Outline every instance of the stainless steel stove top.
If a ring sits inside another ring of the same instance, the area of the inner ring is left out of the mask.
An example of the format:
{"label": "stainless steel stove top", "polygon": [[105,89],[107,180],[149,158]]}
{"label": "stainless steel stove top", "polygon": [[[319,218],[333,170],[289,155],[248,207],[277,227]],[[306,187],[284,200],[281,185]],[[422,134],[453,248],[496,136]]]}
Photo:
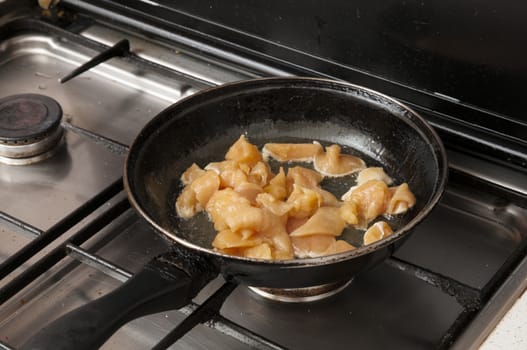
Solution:
{"label": "stainless steel stove top", "polygon": [[[0,81],[0,97],[22,92],[45,94],[59,101],[64,111],[65,142],[54,157],[38,163],[24,166],[0,165],[0,262],[5,266],[36,242],[49,240],[50,244],[31,253],[31,257],[19,267],[2,270],[0,318],[0,348],[17,348],[44,324],[68,311],[115,289],[152,257],[166,250],[169,245],[130,209],[120,183],[126,149],[143,125],[165,107],[190,94],[213,85],[265,75],[288,73],[265,66],[260,71],[204,56],[184,45],[168,45],[144,39],[102,24],[92,24],[77,35],[34,20],[24,20],[13,26],[16,30],[0,42]],[[439,206],[391,260],[357,278],[341,293],[322,301],[300,304],[285,304],[262,299],[244,286],[238,286],[222,306],[220,315],[196,327],[170,348],[176,349],[225,349],[270,348],[317,349],[328,346],[345,349],[350,347],[419,349],[450,346],[453,340],[474,324],[471,319],[485,311],[485,303],[525,257],[527,234],[527,183],[520,172],[450,150],[451,174],[447,192]],[[125,326],[104,345],[104,349],[143,349],[153,347],[187,315],[224,283],[219,277],[205,288],[190,306],[138,319]],[[111,59],[61,86],[58,79],[105,48],[125,37],[130,40],[132,55]],[[481,321],[486,325],[496,323],[508,302],[504,300],[500,309]],[[465,343],[476,347],[479,340],[473,337]],[[518,290],[512,287],[504,293],[512,297]]]}

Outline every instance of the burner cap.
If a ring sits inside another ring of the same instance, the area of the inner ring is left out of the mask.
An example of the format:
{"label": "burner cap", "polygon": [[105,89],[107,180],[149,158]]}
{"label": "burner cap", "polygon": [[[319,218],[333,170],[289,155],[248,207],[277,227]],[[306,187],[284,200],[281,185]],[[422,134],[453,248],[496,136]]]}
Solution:
{"label": "burner cap", "polygon": [[321,285],[301,288],[271,288],[255,287],[249,286],[248,288],[257,294],[267,299],[275,301],[294,303],[304,303],[316,301],[324,299],[334,295],[345,289],[352,282],[353,278],[349,280],[339,281]]}
{"label": "burner cap", "polygon": [[57,101],[47,96],[36,94],[19,94],[6,97],[0,99],[0,142],[12,144],[13,143],[31,143],[39,140],[48,135],[59,127],[62,116],[62,110]]}

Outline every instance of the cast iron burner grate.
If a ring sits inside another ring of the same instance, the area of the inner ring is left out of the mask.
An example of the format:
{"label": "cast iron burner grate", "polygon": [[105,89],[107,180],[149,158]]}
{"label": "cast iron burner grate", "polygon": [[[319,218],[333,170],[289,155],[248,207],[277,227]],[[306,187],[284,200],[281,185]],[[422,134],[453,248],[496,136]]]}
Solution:
{"label": "cast iron burner grate", "polygon": [[62,115],[62,109],[58,102],[47,96],[36,94],[19,94],[5,97],[0,100],[0,162],[15,165],[29,164],[49,158],[55,153],[64,133],[60,126]]}

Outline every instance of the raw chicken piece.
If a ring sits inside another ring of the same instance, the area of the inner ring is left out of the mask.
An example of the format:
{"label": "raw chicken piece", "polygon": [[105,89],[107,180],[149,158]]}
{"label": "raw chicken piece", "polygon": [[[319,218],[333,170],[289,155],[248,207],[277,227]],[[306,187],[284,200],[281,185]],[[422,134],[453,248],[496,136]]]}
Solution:
{"label": "raw chicken piece", "polygon": [[242,249],[241,255],[245,257],[259,259],[273,259],[272,249],[270,245],[267,243],[261,243],[261,244],[251,247]]}
{"label": "raw chicken piece", "polygon": [[185,185],[187,185],[191,183],[200,176],[204,174],[205,172],[204,170],[200,168],[197,164],[193,163],[181,176],[180,181]]}
{"label": "raw chicken piece", "polygon": [[214,192],[218,190],[220,182],[217,173],[202,170],[195,164],[188,168],[180,179],[185,182],[192,181],[186,185],[176,200],[176,211],[179,216],[185,219],[190,218],[203,209]]}
{"label": "raw chicken piece", "polygon": [[262,187],[267,185],[269,180],[272,176],[271,172],[268,165],[264,162],[257,162],[251,169],[249,173],[248,180],[248,181],[256,184]]}
{"label": "raw chicken piece", "polygon": [[214,249],[225,254],[235,256],[239,256],[243,257],[243,248],[228,248],[218,249],[216,248]]}
{"label": "raw chicken piece", "polygon": [[221,231],[227,229],[233,231],[237,231],[243,229],[250,229],[258,232],[262,224],[263,218],[262,209],[251,206],[250,201],[230,188],[217,191],[213,194],[206,206],[206,210],[216,230]]}
{"label": "raw chicken piece", "polygon": [[293,184],[295,184],[302,187],[309,188],[317,187],[323,179],[323,176],[319,173],[313,170],[298,166],[289,169],[287,173],[287,179],[288,189],[290,193],[292,190]]}
{"label": "raw chicken piece", "polygon": [[388,187],[383,181],[377,180],[370,180],[356,187],[346,199],[346,201],[351,201],[356,203],[357,207],[357,212],[359,220],[359,226],[365,226],[372,220],[385,212],[386,204],[389,194]]}
{"label": "raw chicken piece", "polygon": [[178,197],[176,201],[176,211],[179,217],[184,219],[188,219],[194,216],[198,212],[202,211],[203,207],[201,206],[196,198],[196,193],[189,187],[191,186],[186,186],[183,190]]}
{"label": "raw chicken piece", "polygon": [[404,213],[415,204],[416,200],[407,183],[404,183],[398,186],[388,188],[386,185],[386,180],[376,179],[371,179],[351,188],[340,198],[346,202],[355,202],[358,208],[357,212],[361,218],[365,220],[363,224],[368,222],[377,216],[383,214],[388,214],[395,215]]}
{"label": "raw chicken piece", "polygon": [[380,221],[373,224],[365,233],[363,239],[364,245],[372,244],[377,241],[387,237],[393,233],[393,231],[387,223],[383,221]]}
{"label": "raw chicken piece", "polygon": [[220,180],[217,174],[213,171],[206,171],[205,173],[196,179],[189,185],[192,190],[195,194],[197,200],[202,207],[205,207],[207,203],[210,198],[219,188],[220,184]]}
{"label": "raw chicken piece", "polygon": [[295,184],[292,192],[288,198],[286,202],[292,205],[289,215],[296,218],[305,218],[310,216],[314,214],[317,209],[321,206],[322,202],[322,198],[320,194],[315,191],[311,189],[299,186]]}
{"label": "raw chicken piece", "polygon": [[371,180],[377,180],[382,181],[388,185],[390,185],[393,181],[384,171],[381,167],[371,167],[361,170],[357,177],[357,185],[352,187],[345,193],[340,198],[345,201],[350,199],[351,194],[358,186],[363,184]]}
{"label": "raw chicken piece", "polygon": [[293,258],[293,248],[289,236],[280,227],[275,225],[262,232],[255,234],[246,239],[240,239],[240,235],[229,230],[219,232],[213,242],[213,246],[218,250],[227,254],[245,257],[263,259],[289,259]]}
{"label": "raw chicken piece", "polygon": [[360,171],[357,177],[357,185],[360,185],[370,180],[379,180],[384,182],[388,185],[392,184],[393,180],[384,172],[383,168],[379,167],[370,167]]}
{"label": "raw chicken piece", "polygon": [[291,237],[292,244],[294,251],[295,256],[302,258],[309,258],[323,256],[331,254],[336,250],[335,248],[336,240],[334,236],[328,235],[311,235],[309,236],[295,237]]}
{"label": "raw chicken piece", "polygon": [[225,160],[227,161],[209,163],[204,169],[209,170],[215,171],[219,175],[220,179],[220,188],[234,188],[239,184],[248,181],[248,176],[246,172],[240,167],[240,164],[235,161],[231,160]]}
{"label": "raw chicken piece", "polygon": [[263,160],[262,156],[256,146],[248,142],[244,135],[241,135],[239,139],[231,146],[225,156],[225,160],[234,160],[240,163],[244,163],[252,167],[257,163]]}
{"label": "raw chicken piece", "polygon": [[325,256],[327,255],[339,253],[355,249],[355,247],[343,240],[336,240],[335,237],[327,235],[309,235],[311,236],[292,237],[292,243],[295,255],[300,258],[305,258]]}
{"label": "raw chicken piece", "polygon": [[248,182],[243,182],[241,183],[236,185],[235,190],[238,193],[243,197],[244,197],[249,200],[252,204],[256,204],[256,199],[257,195],[263,192],[263,191],[262,187],[254,183]]}
{"label": "raw chicken piece", "polygon": [[387,206],[386,213],[394,215],[399,214],[405,213],[407,210],[415,205],[416,200],[407,183],[404,183],[396,187],[392,187],[389,189],[391,196]]}
{"label": "raw chicken piece", "polygon": [[212,243],[212,247],[219,249],[231,248],[252,247],[258,245],[262,243],[262,239],[254,235],[247,237],[243,237],[243,234],[239,232],[234,232],[228,229],[219,232],[216,236]]}
{"label": "raw chicken piece", "polygon": [[263,209],[264,217],[261,229],[258,233],[260,237],[263,237],[266,242],[272,246],[272,254],[274,259],[290,259],[294,257],[291,239],[285,228],[286,218],[275,215],[267,210]]}
{"label": "raw chicken piece", "polygon": [[359,223],[358,212],[358,208],[357,204],[353,201],[346,201],[340,206],[339,211],[341,217],[347,224],[352,225],[356,225]]}
{"label": "raw chicken piece", "polygon": [[322,235],[339,236],[345,228],[345,222],[341,217],[339,208],[333,207],[320,207],[315,213],[315,214],[308,219],[306,223],[290,233],[290,237],[296,237],[312,235]]}
{"label": "raw chicken piece", "polygon": [[261,193],[256,196],[256,202],[259,206],[268,210],[274,214],[278,216],[282,216],[287,214],[292,208],[292,204],[276,199],[275,197],[268,193]]}
{"label": "raw chicken piece", "polygon": [[289,234],[307,222],[308,218],[299,218],[289,217],[286,224],[286,230]]}
{"label": "raw chicken piece", "polygon": [[265,157],[270,156],[275,159],[282,162],[289,161],[297,161],[301,162],[305,161],[309,162],[313,160],[314,155],[321,149],[320,143],[304,144],[268,143],[263,146],[262,151]]}
{"label": "raw chicken piece", "polygon": [[322,200],[321,205],[339,206],[339,202],[335,196],[331,193],[323,189],[319,186],[321,181],[323,180],[323,176],[319,173],[313,170],[302,167],[297,166],[289,169],[287,175],[288,188],[291,192],[294,184],[314,191],[318,193]]}
{"label": "raw chicken piece", "polygon": [[243,229],[251,229],[257,231],[261,225],[263,220],[262,213],[262,209],[249,206],[245,206],[241,207],[237,206],[233,206],[233,208],[228,213],[224,213],[224,219],[226,224],[231,230],[235,231]]}
{"label": "raw chicken piece", "polygon": [[270,180],[268,185],[264,187],[264,191],[270,194],[279,200],[283,200],[287,197],[288,193],[286,185],[286,177],[284,171],[281,166],[279,173]]}
{"label": "raw chicken piece", "polygon": [[335,244],[335,253],[340,253],[351,250],[355,249],[355,247],[347,242],[343,240],[337,240]]}
{"label": "raw chicken piece", "polygon": [[340,206],[341,204],[335,196],[330,192],[325,190],[320,187],[316,186],[318,187],[311,188],[320,195],[322,199],[322,204],[320,205],[327,206]]}
{"label": "raw chicken piece", "polygon": [[340,153],[341,149],[339,145],[334,144],[325,148],[326,152],[325,153],[321,151],[316,154],[314,158],[314,166],[317,171],[326,176],[337,177],[344,176],[365,168],[365,163],[360,158],[350,155],[342,154]]}

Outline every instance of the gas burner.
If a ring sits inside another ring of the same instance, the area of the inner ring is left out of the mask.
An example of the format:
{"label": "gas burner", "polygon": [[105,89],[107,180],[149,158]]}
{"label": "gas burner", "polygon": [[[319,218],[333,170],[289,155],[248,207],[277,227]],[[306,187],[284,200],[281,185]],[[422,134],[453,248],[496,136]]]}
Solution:
{"label": "gas burner", "polygon": [[63,130],[60,126],[62,115],[62,110],[58,102],[47,96],[36,94],[17,94],[0,99],[0,162],[12,165],[22,165],[34,163],[51,157],[56,151],[63,135]]}
{"label": "gas burner", "polygon": [[331,283],[316,286],[301,288],[291,288],[287,289],[283,288],[271,288],[249,287],[253,292],[267,299],[281,302],[298,303],[311,302],[324,299],[334,295],[345,289],[352,281],[352,279],[349,280]]}

